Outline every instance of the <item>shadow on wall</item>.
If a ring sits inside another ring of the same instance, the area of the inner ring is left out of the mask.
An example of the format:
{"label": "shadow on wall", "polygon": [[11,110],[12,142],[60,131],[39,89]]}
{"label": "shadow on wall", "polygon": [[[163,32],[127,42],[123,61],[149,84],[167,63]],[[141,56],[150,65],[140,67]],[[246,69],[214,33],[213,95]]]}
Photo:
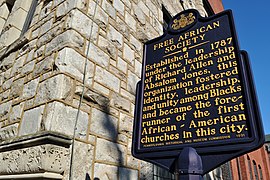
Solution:
{"label": "shadow on wall", "polygon": [[[90,176],[87,172],[86,174],[86,176],[85,180],[91,180]],[[95,178],[92,180],[101,180],[99,178]]]}
{"label": "shadow on wall", "polygon": [[[123,179],[120,177],[124,177],[128,179],[131,177],[131,173],[129,171],[125,170],[123,171],[121,172],[121,168],[123,170],[123,167],[120,167],[124,165],[124,161],[122,152],[120,146],[116,141],[118,138],[118,131],[117,126],[115,126],[109,114],[110,110],[110,100],[106,97],[99,97],[104,100],[103,101],[102,103],[98,102],[100,101],[94,102],[100,105],[102,111],[105,112],[105,120],[102,121],[103,124],[102,125],[109,133],[110,137],[113,137],[114,141],[113,146],[115,146],[115,147],[111,149],[116,149],[117,153],[116,157],[113,157],[113,158],[118,160],[117,165],[117,172],[115,172],[117,175],[118,179]],[[99,178],[104,178],[102,177],[95,177],[94,180],[99,180]],[[87,174],[86,177],[87,180],[90,179],[89,174]],[[109,173],[115,174],[114,173],[114,172],[109,172],[108,170],[108,174]],[[99,148],[98,151],[100,151]],[[104,170],[105,172],[107,171],[105,170]],[[124,174],[121,174],[123,173],[124,171]],[[101,96],[103,95],[98,95]]]}

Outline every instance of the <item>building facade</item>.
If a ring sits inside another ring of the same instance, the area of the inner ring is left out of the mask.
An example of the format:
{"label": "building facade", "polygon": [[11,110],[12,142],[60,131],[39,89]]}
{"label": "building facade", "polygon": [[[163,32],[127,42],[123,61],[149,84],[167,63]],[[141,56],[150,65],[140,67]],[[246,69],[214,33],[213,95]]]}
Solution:
{"label": "building facade", "polygon": [[267,144],[266,144],[259,149],[239,157],[232,160],[231,161],[231,167],[233,180],[242,180],[246,179],[249,180],[265,180],[270,179],[270,169],[269,152]]}
{"label": "building facade", "polygon": [[181,1],[165,0],[23,0],[0,0],[0,164],[0,179],[74,179],[78,180],[87,179],[147,179],[160,178],[160,173],[153,174],[156,167],[148,163],[135,159],[131,154],[131,143],[135,97],[135,87],[140,78],[143,49],[143,43],[163,34],[163,25],[174,15],[186,9],[193,8],[197,9],[203,17],[222,10],[221,1],[185,0]]}

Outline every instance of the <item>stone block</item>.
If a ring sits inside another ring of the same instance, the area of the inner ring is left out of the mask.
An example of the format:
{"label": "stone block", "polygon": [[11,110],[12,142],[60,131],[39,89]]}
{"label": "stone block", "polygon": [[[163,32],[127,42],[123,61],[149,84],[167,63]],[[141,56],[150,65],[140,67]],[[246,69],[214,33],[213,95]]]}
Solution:
{"label": "stone block", "polygon": [[6,21],[0,17],[0,32],[2,32],[2,30]]}
{"label": "stone block", "polygon": [[55,1],[53,6],[57,6],[56,15],[57,19],[58,18],[65,15],[66,14],[71,10],[77,8],[82,10],[86,10],[86,8],[87,0],[63,0],[65,1],[61,0],[57,0]]}
{"label": "stone block", "polygon": [[[26,60],[25,59],[25,64],[33,60],[34,60],[34,56],[33,58],[35,50],[36,49],[32,49],[28,54]],[[31,42],[32,42],[32,41],[31,40]],[[29,44],[30,44],[30,43],[29,42]]]}
{"label": "stone block", "polygon": [[142,66],[141,62],[140,62],[137,60],[135,60],[135,74],[139,77],[141,77],[141,74]]}
{"label": "stone block", "polygon": [[163,27],[162,23],[161,23],[155,18],[153,18],[153,26],[156,31],[161,35],[163,34]]}
{"label": "stone block", "polygon": [[99,25],[98,26],[104,30],[106,30],[108,22],[109,17],[107,13],[99,6],[97,6],[96,13],[94,18],[95,22]]}
{"label": "stone block", "polygon": [[118,167],[116,166],[109,165],[97,163],[95,163],[94,168],[94,178],[105,180],[114,180],[118,179],[117,170],[118,172]]}
{"label": "stone block", "polygon": [[12,11],[9,16],[6,23],[6,26],[13,26],[20,30],[22,30],[27,15],[27,11],[24,10],[20,8],[15,11]]}
{"label": "stone block", "polygon": [[150,15],[150,10],[149,9],[143,1],[139,1],[138,3],[138,7],[142,10],[142,12],[146,14],[147,17],[151,16]]}
{"label": "stone block", "polygon": [[135,158],[131,155],[128,155],[127,158],[127,166],[137,169],[139,168],[139,160]]}
{"label": "stone block", "polygon": [[88,60],[72,48],[64,48],[58,53],[55,62],[55,64],[61,73],[62,72],[67,73],[75,77],[80,81],[83,82],[84,72],[85,63],[87,63],[86,69],[85,72],[85,81],[86,85],[91,86],[94,74],[94,63]]}
{"label": "stone block", "polygon": [[21,117],[23,110],[24,104],[22,103],[19,104],[12,107],[12,112],[11,110],[10,116],[9,118],[10,122],[14,122],[20,120],[21,118]]}
{"label": "stone block", "polygon": [[130,138],[128,138],[127,147],[127,154],[130,155],[131,155],[132,147],[132,139]]}
{"label": "stone block", "polygon": [[39,104],[42,103],[55,99],[66,99],[70,93],[72,88],[72,79],[62,74],[60,74],[46,80],[40,83],[38,87],[37,94],[35,100],[35,104]]}
{"label": "stone block", "polygon": [[92,21],[89,17],[80,11],[76,9],[77,10],[72,10],[69,14],[69,15],[66,21],[66,28],[72,28],[76,30],[87,38],[89,38],[90,37]]}
{"label": "stone block", "polygon": [[36,77],[34,76],[38,76],[47,72],[50,70],[52,70],[54,62],[53,55],[49,56],[48,56],[41,61],[37,63],[33,72],[33,76]]}
{"label": "stone block", "polygon": [[51,13],[51,10],[53,2],[51,1],[49,1],[45,4],[41,3],[42,7],[41,11],[40,12],[39,18],[39,22]]}
{"label": "stone block", "polygon": [[140,179],[138,177],[138,170],[135,170],[121,167],[119,169],[119,179],[122,180],[136,180]]}
{"label": "stone block", "polygon": [[127,112],[130,112],[130,105],[131,105],[129,100],[128,100],[117,93],[114,93],[113,91],[111,98],[111,105],[119,109],[123,110]]}
{"label": "stone block", "polygon": [[4,72],[0,73],[0,87],[2,87],[4,80]]}
{"label": "stone block", "polygon": [[14,5],[12,9],[13,11],[18,9],[21,8],[26,11],[29,11],[30,7],[32,3],[32,0],[26,0],[22,1],[15,1]]}
{"label": "stone block", "polygon": [[98,5],[97,6],[95,1],[90,1],[89,4],[88,8],[88,12],[87,15],[91,17],[92,18],[93,18],[95,13],[95,9]]}
{"label": "stone block", "polygon": [[122,0],[125,5],[129,10],[130,8],[131,10],[132,6],[131,0]]}
{"label": "stone block", "polygon": [[75,48],[79,50],[83,50],[82,49],[84,45],[84,38],[77,32],[73,30],[68,30],[63,33],[59,35],[54,38],[47,44],[46,45],[46,50],[45,54],[50,54],[51,52],[61,48],[67,46]]}
{"label": "stone block", "polygon": [[131,64],[135,63],[134,62],[135,57],[134,52],[127,44],[124,44],[123,57],[125,60]]}
{"label": "stone block", "polygon": [[109,64],[110,57],[99,48],[92,43],[91,43],[88,57],[95,62],[103,67],[108,68]]}
{"label": "stone block", "polygon": [[39,80],[39,78],[37,78],[35,79],[30,81],[24,85],[23,90],[22,97],[20,98],[24,99],[27,99],[33,97],[36,93],[37,88]]}
{"label": "stone block", "polygon": [[[83,96],[85,100],[86,99],[88,102],[92,102],[101,106],[105,108],[108,108],[109,104],[109,98],[97,92],[96,92],[93,90],[86,87],[84,88],[84,92]],[[75,90],[75,94],[79,96],[82,96],[83,91],[83,87],[81,85],[77,85]]]}
{"label": "stone block", "polygon": [[117,68],[120,70],[125,73],[127,72],[127,62],[125,62],[122,58],[118,57],[117,62]]}
{"label": "stone block", "polygon": [[133,126],[133,117],[130,116],[123,113],[120,113],[120,120],[119,125],[120,123],[119,129],[119,133],[122,133],[129,136],[130,137],[132,136]]}
{"label": "stone block", "polygon": [[42,25],[39,29],[41,29],[39,31],[39,35],[42,35],[50,30],[53,24],[53,19],[50,19],[43,24]]}
{"label": "stone block", "polygon": [[131,30],[130,30],[128,26],[121,18],[117,17],[116,19],[117,29],[125,38],[129,39],[130,33]]}
{"label": "stone block", "polygon": [[25,75],[28,74],[34,70],[35,65],[35,61],[32,61],[28,63],[23,66],[21,71],[21,75]]}
{"label": "stone block", "polygon": [[34,134],[41,130],[41,122],[44,111],[44,105],[37,107],[36,108],[25,111],[21,122],[20,129],[18,134],[21,136],[23,135],[27,135]]}
{"label": "stone block", "polygon": [[96,82],[94,82],[93,88],[98,92],[99,92],[107,96],[109,96],[110,90],[107,88],[103,86]]}
{"label": "stone block", "polygon": [[121,48],[123,45],[123,38],[122,34],[117,31],[113,26],[109,25],[108,30],[108,39],[119,48]]}
{"label": "stone block", "polygon": [[99,36],[98,45],[103,51],[108,53],[113,59],[115,59],[117,55],[117,51],[115,46],[107,39],[101,36]]}
{"label": "stone block", "polygon": [[12,67],[13,64],[16,58],[16,53],[14,52],[12,53],[3,59],[0,63],[0,69],[1,71],[5,71]]}
{"label": "stone block", "polygon": [[138,39],[139,40],[143,43],[144,43],[149,40],[157,37],[160,35],[149,23],[145,23],[147,24],[144,26],[137,26],[137,29],[136,36]]}
{"label": "stone block", "polygon": [[[55,26],[44,34],[40,33],[40,35],[39,35],[38,31],[39,32],[38,30],[43,31],[42,29],[38,29],[34,31],[33,30],[32,37],[32,38],[36,38],[38,35],[40,36],[37,39],[37,41],[35,45],[38,49],[39,48],[43,46],[49,42],[55,37],[59,35],[62,31],[62,27],[63,25],[61,24],[59,24]],[[43,27],[45,32],[45,29],[48,28],[48,27]],[[62,42],[61,39],[56,39],[60,41],[60,43]],[[47,49],[48,47],[52,48],[54,48],[47,45]],[[50,52],[52,51],[48,51],[46,52]]]}
{"label": "stone block", "polygon": [[124,15],[124,13],[125,7],[121,0],[114,0],[113,2],[113,6],[123,17]]}
{"label": "stone block", "polygon": [[97,109],[92,108],[94,109],[92,109],[91,117],[90,132],[92,132],[98,135],[100,135],[113,140],[116,140],[118,130],[117,129],[117,124],[118,122],[116,118],[108,114]]}
{"label": "stone block", "polygon": [[[105,11],[106,12],[110,15],[110,18],[111,16],[114,20],[116,17],[116,11],[112,5],[113,4],[111,4],[107,1],[102,1],[102,7]],[[94,7],[93,5],[92,7]]]}
{"label": "stone block", "polygon": [[124,165],[126,161],[126,156],[125,147],[122,145],[108,141],[107,140],[98,138],[97,140],[96,149],[97,149],[96,154],[96,160],[105,162],[117,164]]}
{"label": "stone block", "polygon": [[96,68],[96,72],[94,80],[100,83],[101,84],[106,86],[116,92],[119,92],[120,88],[120,80],[114,75],[103,68],[102,68],[98,66]]}
{"label": "stone block", "polygon": [[9,102],[1,103],[0,106],[0,119],[3,119],[7,117],[7,115],[10,111],[11,106],[12,102],[13,101],[7,101]]}
{"label": "stone block", "polygon": [[141,52],[142,48],[142,46],[143,46],[141,42],[137,40],[134,36],[131,35],[130,38],[130,42],[133,47],[134,47],[137,52]]}
{"label": "stone block", "polygon": [[1,19],[6,20],[8,18],[9,12],[8,8],[6,3],[3,3],[0,8],[0,18],[3,18]]}
{"label": "stone block", "polygon": [[[174,16],[178,13],[184,10],[182,6],[180,5],[179,7],[179,2],[172,0],[168,0],[169,2],[170,3],[165,3],[163,4],[165,7],[169,12],[172,16]],[[161,22],[163,21],[163,17],[162,13],[163,15],[162,11],[159,11],[159,21]],[[186,0],[185,3],[187,2]]]}
{"label": "stone block", "polygon": [[149,162],[141,161],[140,162],[140,179],[146,180],[154,178],[153,177],[153,164],[147,163]]}
{"label": "stone block", "polygon": [[146,19],[145,15],[143,11],[138,5],[134,5],[134,14],[136,18],[141,25],[145,25],[146,23]]}
{"label": "stone block", "polygon": [[2,101],[3,101],[9,98],[10,90],[10,89],[5,91],[1,94],[0,99],[2,99]]}
{"label": "stone block", "polygon": [[[51,102],[53,103],[49,103],[46,109],[46,115],[44,115],[43,123],[43,127],[45,129],[43,130],[56,132],[72,136],[74,131],[76,118],[77,117],[78,109],[69,106],[59,102]],[[77,138],[86,139],[88,126],[88,114],[80,110],[79,114],[76,127],[76,131],[75,135]]]}
{"label": "stone block", "polygon": [[127,12],[125,14],[125,21],[128,25],[133,31],[136,31],[136,21],[132,15]]}
{"label": "stone block", "polygon": [[2,32],[0,42],[0,50],[3,47],[7,46],[14,42],[14,41],[18,39],[21,33],[21,31],[14,27],[10,27],[12,28],[8,29],[8,31]]}
{"label": "stone block", "polygon": [[10,76],[14,77],[15,76],[18,74],[20,74],[21,70],[21,69],[26,58],[26,55],[22,55],[24,56],[19,57],[15,62],[13,65]]}
{"label": "stone block", "polygon": [[125,97],[131,101],[132,102],[136,101],[135,100],[135,98],[134,94],[130,93],[131,92],[124,90],[126,89],[121,89],[120,94],[124,97]]}
{"label": "stone block", "polygon": [[[91,167],[93,159],[94,149],[94,147],[90,144],[83,143],[78,141],[75,141],[74,148],[74,154],[75,158],[73,158],[73,170],[72,168],[73,174],[72,179],[77,180],[82,180],[86,179],[86,173],[91,174]],[[67,173],[69,173],[68,171]]]}
{"label": "stone block", "polygon": [[146,5],[150,11],[154,14],[155,17],[158,17],[158,7],[151,1],[146,1]]}
{"label": "stone block", "polygon": [[136,85],[140,79],[131,71],[129,69],[128,73],[127,84],[127,89],[131,94],[135,95],[136,93]]}
{"label": "stone block", "polygon": [[14,97],[13,98],[20,96],[22,93],[22,89],[24,82],[24,78],[20,78],[20,79],[15,80],[12,85],[11,87],[10,98]]}
{"label": "stone block", "polygon": [[[11,78],[3,82],[2,89],[5,90],[9,89],[11,86],[13,82],[13,79],[15,78]],[[5,78],[5,77],[4,76],[4,78]]]}
{"label": "stone block", "polygon": [[[16,124],[12,124],[12,125],[1,128],[0,129],[0,140],[1,142],[7,140],[11,139],[17,136],[17,133],[19,124],[18,123]],[[0,168],[1,169],[2,169],[4,165],[3,162],[3,161],[2,162]],[[4,160],[2,159],[0,159],[2,160]],[[1,170],[0,171],[1,173]]]}

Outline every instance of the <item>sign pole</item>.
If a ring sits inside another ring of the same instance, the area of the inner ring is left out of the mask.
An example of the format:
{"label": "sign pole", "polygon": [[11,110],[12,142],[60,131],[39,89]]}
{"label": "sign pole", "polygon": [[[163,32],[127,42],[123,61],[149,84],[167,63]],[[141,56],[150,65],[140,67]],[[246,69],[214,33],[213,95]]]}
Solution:
{"label": "sign pole", "polygon": [[185,147],[176,160],[176,180],[202,180],[203,178],[203,173],[202,162],[201,158],[197,153],[195,149],[191,147]]}

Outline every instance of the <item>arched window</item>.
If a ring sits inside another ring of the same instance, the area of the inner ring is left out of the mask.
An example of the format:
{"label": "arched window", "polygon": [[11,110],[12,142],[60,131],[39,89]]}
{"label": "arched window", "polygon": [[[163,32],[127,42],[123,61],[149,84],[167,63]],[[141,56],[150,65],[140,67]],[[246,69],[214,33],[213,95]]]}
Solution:
{"label": "arched window", "polygon": [[250,180],[253,180],[253,175],[252,170],[251,161],[248,155],[247,156],[248,164],[248,168],[249,172]]}
{"label": "arched window", "polygon": [[255,161],[253,159],[253,166],[254,172],[255,180],[259,180],[259,178],[257,166]]}
{"label": "arched window", "polygon": [[260,165],[258,165],[259,173],[260,177],[258,178],[261,180],[263,180],[263,176],[262,169]]}

